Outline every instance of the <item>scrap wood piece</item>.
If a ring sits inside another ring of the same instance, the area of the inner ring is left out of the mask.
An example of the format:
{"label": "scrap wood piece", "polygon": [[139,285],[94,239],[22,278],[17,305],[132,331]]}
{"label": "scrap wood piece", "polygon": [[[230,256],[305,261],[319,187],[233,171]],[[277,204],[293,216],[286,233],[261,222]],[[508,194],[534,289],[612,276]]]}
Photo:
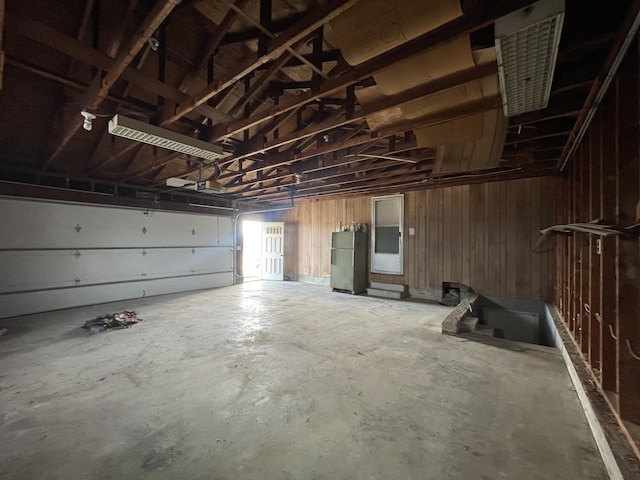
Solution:
{"label": "scrap wood piece", "polygon": [[602,224],[598,218],[587,223],[577,223],[563,224],[551,226],[541,230],[540,231],[542,235],[533,249],[534,253],[547,237],[551,234],[567,234],[572,235],[574,232],[585,233],[606,237],[614,235],[640,235],[640,223],[625,227],[612,224]]}

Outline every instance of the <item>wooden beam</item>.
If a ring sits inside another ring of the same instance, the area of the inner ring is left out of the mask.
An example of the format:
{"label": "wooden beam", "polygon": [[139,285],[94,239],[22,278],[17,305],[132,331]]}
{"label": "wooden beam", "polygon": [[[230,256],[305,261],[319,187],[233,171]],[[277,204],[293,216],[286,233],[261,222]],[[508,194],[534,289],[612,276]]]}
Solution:
{"label": "wooden beam", "polygon": [[572,96],[568,97],[552,98],[549,103],[548,107],[544,109],[509,118],[509,126],[535,124],[533,123],[564,117],[577,117],[584,106],[585,96]]}
{"label": "wooden beam", "polygon": [[[92,13],[94,5],[94,0],[88,0],[86,3],[83,16],[76,37],[78,41],[81,41],[85,33],[91,18]],[[71,76],[75,67],[76,59],[72,58],[71,62],[67,71],[67,77]]]}
{"label": "wooden beam", "polygon": [[[365,173],[372,174],[370,178],[376,178],[372,175],[388,168],[402,169],[398,162],[385,160],[377,162],[371,161],[367,158],[352,158],[342,159],[342,166],[326,168],[323,170],[317,170],[313,173],[305,173],[299,184],[296,184],[298,188],[305,188],[298,186],[321,182],[342,177],[352,176],[355,174]],[[234,188],[228,189],[231,193],[243,193],[247,192],[256,193],[263,193],[268,192],[280,186],[279,184],[266,186],[259,188],[254,188],[258,181],[246,181]],[[264,180],[273,181],[281,181],[288,177],[292,177],[296,172],[290,172],[279,175],[274,178],[267,178]],[[403,169],[409,171],[416,171],[415,167],[408,166]],[[348,168],[344,166],[357,163],[361,165]],[[319,187],[325,187],[327,183],[322,183]],[[308,188],[316,188],[312,186]],[[334,183],[341,183],[337,181]]]}
{"label": "wooden beam", "polygon": [[[218,132],[213,141],[221,140],[238,132],[256,125],[288,110],[298,108],[310,102],[344,90],[348,86],[366,78],[394,63],[440,45],[481,28],[493,24],[496,19],[532,3],[533,0],[508,1],[493,2],[479,14],[474,16],[464,15],[420,36],[367,61],[335,78],[328,79],[317,92],[307,92],[298,96],[289,98],[278,106],[267,109],[249,119],[241,120],[230,125],[223,131]],[[180,110],[179,114],[186,114],[193,105],[197,104],[200,99],[198,95],[187,105]],[[207,92],[203,91],[201,97],[206,96]]]}
{"label": "wooden beam", "polygon": [[269,69],[263,72],[244,93],[229,110],[228,114],[233,116],[237,114],[241,108],[245,106],[250,100],[265,90],[268,85],[268,81],[276,75],[291,57],[290,53],[286,52],[277,61],[273,62]]}
{"label": "wooden beam", "polygon": [[109,90],[121,76],[128,66],[133,60],[138,53],[175,7],[182,0],[160,0],[155,5],[151,12],[147,16],[127,47],[121,51],[115,59],[113,64],[102,80],[101,87],[97,95],[92,98],[91,108],[96,108]]}
{"label": "wooden beam", "polygon": [[[312,43],[312,54],[313,62],[314,66],[322,71],[323,65],[323,60],[322,56],[323,52],[324,34],[324,28],[322,25],[316,32],[313,38]],[[312,90],[318,91],[322,82],[323,76],[318,74],[314,72],[311,80],[312,86]]]}
{"label": "wooden beam", "polygon": [[466,104],[429,115],[425,117],[404,123],[384,128],[377,132],[379,137],[385,137],[403,132],[409,131],[447,121],[468,116],[498,108],[502,105],[500,96],[491,98],[484,98],[478,101],[470,102]]}
{"label": "wooden beam", "polygon": [[[234,181],[249,173],[265,171],[265,175],[268,180],[278,180],[289,177],[295,173],[305,174],[305,179],[312,180],[316,180],[333,176],[341,176],[354,170],[347,171],[340,167],[358,163],[362,165],[366,163],[374,163],[368,158],[358,158],[357,154],[362,153],[372,147],[372,143],[361,146],[353,155],[346,156],[350,150],[343,150],[340,155],[332,156],[329,158],[321,158],[300,162],[294,165],[292,169],[284,170],[281,174],[276,167],[266,170],[263,168],[249,172],[247,171],[233,172],[219,178],[221,180],[232,178],[228,184],[240,186],[250,186],[257,182],[251,180],[240,182]],[[397,162],[389,162],[387,166],[397,165]],[[303,183],[308,180],[302,180]]]}
{"label": "wooden beam", "polygon": [[[15,58],[11,56],[6,56],[6,64],[23,70],[41,77],[80,91],[84,91],[90,86],[61,76],[24,61]],[[119,95],[109,94],[106,98],[117,103],[127,105],[127,107],[136,110],[141,110],[149,112],[153,112],[153,105],[137,100],[130,98],[125,98]]]}
{"label": "wooden beam", "polygon": [[[571,236],[571,249],[572,253],[571,264],[572,281],[570,298],[571,310],[572,334],[577,343],[578,350],[581,350],[580,343],[580,333],[582,313],[582,306],[580,302],[580,239],[578,235]],[[580,169],[574,168],[571,173],[571,210],[570,219],[571,223],[576,223],[581,221],[580,212]]]}
{"label": "wooden beam", "polygon": [[[511,180],[552,175],[555,166],[551,166],[547,170],[531,171],[517,171],[511,170],[503,172],[491,172],[475,175],[464,175],[440,180],[436,179],[432,181],[428,178],[424,179],[418,179],[402,184],[381,185],[376,187],[361,186],[347,189],[338,187],[334,188],[330,191],[319,193],[300,194],[296,193],[294,197],[296,204],[312,201],[338,199],[367,195],[379,195],[445,187]],[[259,204],[265,204],[278,203],[289,199],[289,190],[283,189],[279,196],[274,196],[266,201],[259,195],[255,197]]]}
{"label": "wooden beam", "polygon": [[[317,155],[331,152],[385,138],[393,135],[402,134],[407,131],[437,123],[474,114],[480,111],[484,111],[500,107],[501,98],[495,98],[485,99],[441,112],[418,119],[409,123],[387,128],[376,133],[376,137],[364,136],[355,138],[339,144],[328,145],[302,153],[284,152],[269,156],[260,167],[258,167],[253,171],[267,168],[271,168],[284,165]],[[226,159],[219,165],[227,165],[238,159],[232,157],[232,159]],[[244,154],[241,158],[245,158]]]}
{"label": "wooden beam", "polygon": [[[277,114],[289,111],[297,105],[302,105],[320,97],[324,94],[347,86],[369,77],[372,73],[401,58],[406,58],[422,50],[427,46],[434,46],[447,41],[452,33],[459,36],[492,23],[497,18],[516,9],[531,3],[531,1],[521,1],[517,2],[501,2],[484,11],[479,17],[467,17],[451,22],[445,26],[417,39],[378,57],[374,61],[366,62],[364,70],[358,70],[357,74],[348,73],[335,80],[328,80],[323,86],[319,95],[313,97],[306,93],[291,100],[287,100],[280,105],[254,116],[250,119],[238,122],[227,129],[223,135],[215,138],[221,139],[229,135],[232,130],[236,133],[267,119],[272,118],[273,114]],[[236,158],[228,160],[230,164]],[[273,166],[268,162],[268,166]]]}
{"label": "wooden beam", "polygon": [[[111,67],[101,81],[100,86],[97,92],[88,94],[83,103],[87,109],[93,110],[97,108],[106,97],[109,91],[151,36],[170,13],[181,0],[159,0],[143,22],[127,47],[121,51],[115,59]],[[58,145],[43,165],[43,171],[57,157],[82,125],[82,121],[79,116],[66,130]]]}
{"label": "wooden beam", "polygon": [[[204,69],[209,59],[220,45],[224,37],[239,15],[235,10],[230,8],[229,10],[199,54],[198,59],[183,78],[178,88],[181,92],[187,93],[202,69]],[[235,5],[241,9],[245,7],[249,0],[236,0]]]}
{"label": "wooden beam", "polygon": [[266,62],[274,60],[279,57],[293,45],[306,37],[319,27],[355,5],[360,0],[333,0],[324,6],[313,10],[297,24],[274,39],[270,42],[267,54],[241,67],[226,80],[220,81],[206,87],[186,102],[180,105],[175,114],[166,119],[166,123],[170,123],[182,117],[230,85],[240,80]]}
{"label": "wooden beam", "polygon": [[[264,169],[275,168],[287,165],[294,162],[299,162],[316,156],[320,156],[343,150],[348,153],[350,148],[365,145],[370,145],[379,141],[379,138],[373,138],[368,135],[362,135],[357,137],[334,144],[328,145],[301,153],[289,153],[277,154],[279,160],[275,160],[271,157],[268,161],[263,162],[252,167],[245,169],[242,174],[253,173]],[[336,159],[328,163],[329,166],[334,166],[346,163],[352,163],[356,160],[348,160],[344,161]],[[239,175],[241,173],[235,172],[231,172],[221,177],[222,179]],[[311,165],[306,163],[302,168],[306,169]]]}
{"label": "wooden beam", "polygon": [[[268,31],[271,31],[272,13],[272,0],[260,0],[260,25]],[[258,57],[264,56],[268,50],[268,41],[271,38],[262,31],[260,31],[258,38]]]}
{"label": "wooden beam", "polygon": [[462,116],[470,115],[480,109],[481,111],[499,106],[499,99],[496,98],[468,104],[458,108],[453,109],[420,119],[409,125],[402,125],[397,128],[391,128],[383,132],[376,133],[375,137],[368,135],[359,136],[346,141],[333,144],[329,144],[322,147],[300,153],[296,153],[288,151],[270,155],[263,163],[246,171],[248,173],[259,170],[281,166],[316,156],[366,144],[379,141],[393,135],[403,135],[408,130],[440,121],[444,121]]}
{"label": "wooden beam", "polygon": [[[579,310],[581,317],[580,340],[581,350],[587,359],[587,363],[590,364],[589,358],[590,338],[590,314],[584,306],[589,305],[590,299],[589,277],[590,263],[590,257],[589,250],[590,240],[589,235],[578,235],[580,260],[579,269],[580,284],[577,293],[579,297]],[[591,147],[588,137],[580,151],[580,164],[575,166],[579,169],[579,176],[580,180],[579,189],[579,209],[580,215],[579,222],[589,222],[594,219],[588,217],[590,216],[589,204],[590,169],[589,168]]]}
{"label": "wooden beam", "polygon": [[[364,175],[361,176],[352,174],[350,178],[340,179],[300,188],[296,185],[296,195],[306,195],[338,189],[343,191],[352,189],[369,188],[383,186],[387,186],[409,181],[419,181],[428,177],[431,171],[431,166],[425,166],[421,169],[414,166],[401,166],[396,162],[392,163],[396,168],[386,173],[384,177],[372,180]],[[260,196],[260,200],[281,196],[282,192],[268,193],[257,192]],[[382,169],[390,167],[386,165],[380,168]],[[369,166],[369,171],[374,170]],[[252,197],[255,192],[250,192]]]}
{"label": "wooden beam", "polygon": [[[106,126],[102,132],[102,136],[91,157],[85,165],[85,173],[93,172],[93,166],[101,163],[98,159],[101,144],[105,142],[111,142],[112,146],[114,138],[108,133],[108,129]],[[149,45],[147,45],[137,61],[136,70],[140,70],[143,66],[146,60],[147,55],[151,49]],[[144,149],[144,144],[137,145],[133,144],[129,147],[131,147],[128,151],[134,151],[134,155],[129,162],[133,163]],[[132,84],[128,82],[123,92],[123,96],[126,96]],[[154,106],[150,110],[151,114],[156,114],[158,109]],[[149,115],[150,118],[153,115]]]}
{"label": "wooden beam", "polygon": [[[221,46],[230,45],[240,43],[245,43],[249,41],[255,41],[259,39],[260,31],[258,28],[253,27],[245,30],[226,34],[221,43]],[[305,15],[301,13],[296,13],[287,17],[274,20],[272,19],[270,31],[273,33],[278,34],[292,27]]]}
{"label": "wooden beam", "polygon": [[[364,119],[368,116],[381,112],[389,108],[453,87],[494,74],[497,68],[495,64],[489,64],[480,67],[456,73],[410,89],[384,99],[352,113],[351,118],[346,118],[342,115],[337,118],[331,118],[324,121],[269,141],[264,141],[263,137],[256,137],[250,144],[241,146],[237,154],[230,158],[224,160],[223,165],[239,158],[243,158],[267,151],[301,139],[309,137]],[[411,130],[413,127],[402,126],[401,131]],[[391,126],[394,131],[399,130]]]}
{"label": "wooden beam", "polygon": [[560,136],[567,136],[571,131],[575,123],[575,119],[568,117],[549,120],[538,123],[532,128],[524,128],[520,129],[517,125],[509,127],[505,144],[509,144],[525,142],[542,139]]}
{"label": "wooden beam", "polygon": [[[589,234],[588,257],[588,286],[589,292],[588,307],[585,311],[589,321],[589,362],[592,370],[600,380],[601,377],[601,356],[600,352],[601,338],[600,292],[601,288],[600,281],[600,270],[601,240]],[[592,124],[589,137],[590,145],[588,170],[589,168],[588,201],[589,218],[601,218],[600,203],[601,193],[600,189],[601,181],[599,174],[600,161],[602,153],[601,149],[602,143],[602,127],[601,118],[598,117]]]}
{"label": "wooden beam", "polygon": [[[88,65],[94,66],[102,70],[107,71],[111,69],[115,60],[109,56],[55,30],[48,26],[29,18],[10,16],[7,26],[12,36],[29,38],[48,48],[53,49],[78,60]],[[165,98],[178,102],[186,101],[189,97],[184,93],[145,74],[135,68],[127,67],[122,75],[123,79],[151,93],[161,95]],[[218,122],[229,123],[234,119],[225,113],[205,105],[200,105],[196,112]]]}
{"label": "wooden beam", "polygon": [[[600,258],[600,308],[601,320],[600,324],[601,338],[601,384],[603,389],[612,392],[617,391],[617,341],[611,336],[611,332],[617,332],[617,299],[616,276],[616,249],[617,239],[610,237],[601,238],[602,246]],[[619,158],[618,125],[619,117],[617,110],[619,103],[617,81],[613,87],[608,99],[603,105],[599,113],[603,118],[602,154],[600,160],[598,176],[600,180],[600,213],[598,217],[609,223],[615,223],[618,192],[619,170]]]}
{"label": "wooden beam", "polygon": [[592,107],[598,108],[595,102],[611,72],[610,72],[616,61],[618,55],[640,13],[640,0],[634,0],[634,1],[625,17],[624,23],[618,32],[617,37],[611,46],[609,53],[600,69],[600,72],[593,83],[583,109],[578,118],[558,164],[559,167],[565,166],[568,160],[568,156],[573,144],[576,140],[579,133],[583,126],[588,120],[589,113]]}

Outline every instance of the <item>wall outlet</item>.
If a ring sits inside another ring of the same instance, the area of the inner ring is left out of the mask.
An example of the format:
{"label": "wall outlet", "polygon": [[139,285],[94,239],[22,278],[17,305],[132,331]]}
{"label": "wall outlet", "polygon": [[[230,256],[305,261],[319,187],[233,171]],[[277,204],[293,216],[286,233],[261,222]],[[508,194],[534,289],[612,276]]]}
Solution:
{"label": "wall outlet", "polygon": [[409,235],[411,236],[415,235],[415,229],[414,227],[410,227],[409,230]]}
{"label": "wall outlet", "polygon": [[598,238],[597,240],[596,238],[596,251],[597,255],[601,255],[602,251],[602,239]]}

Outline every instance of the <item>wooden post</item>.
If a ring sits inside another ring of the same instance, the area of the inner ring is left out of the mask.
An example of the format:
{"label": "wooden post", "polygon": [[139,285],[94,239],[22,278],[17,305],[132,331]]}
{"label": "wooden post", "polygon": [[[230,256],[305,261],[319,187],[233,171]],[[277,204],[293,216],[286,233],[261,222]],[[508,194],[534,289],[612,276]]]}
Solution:
{"label": "wooden post", "polygon": [[[617,321],[616,269],[615,265],[616,251],[616,239],[612,237],[602,237],[602,251],[600,257],[600,301],[601,359],[602,389],[617,392],[617,341],[611,336],[611,331],[617,331]],[[614,82],[607,99],[601,107],[601,114],[603,118],[602,154],[600,160],[600,171],[599,175],[601,194],[600,216],[604,221],[613,223],[617,220],[615,212],[616,208],[618,173],[618,117],[617,113],[618,95],[617,82]]]}
{"label": "wooden post", "polygon": [[[324,26],[320,26],[315,33],[315,35],[312,41],[312,49],[313,65],[322,71],[323,65],[323,56]],[[314,72],[312,76],[311,83],[313,92],[318,92],[323,80],[322,76]]]}
{"label": "wooden post", "polygon": [[[580,248],[580,283],[578,295],[580,300],[578,306],[581,318],[580,342],[582,353],[588,357],[590,344],[590,316],[587,311],[590,300],[589,280],[590,260],[589,249],[590,239],[588,234],[580,233],[578,236]],[[580,173],[580,197],[578,206],[580,214],[579,219],[583,222],[591,222],[589,206],[590,201],[589,194],[590,177],[591,137],[589,136],[583,140],[583,147],[579,165]]]}
{"label": "wooden post", "polygon": [[[579,308],[580,300],[580,240],[575,232],[571,238],[571,322],[573,335],[577,342],[580,343],[580,312]],[[571,222],[578,222],[578,205],[580,188],[580,177],[578,168],[574,166],[571,173]],[[578,155],[582,149],[578,148]]]}
{"label": "wooden post", "polygon": [[[272,14],[272,0],[260,0],[260,23],[265,29],[269,31],[271,30]],[[264,32],[260,32],[258,38],[258,57],[261,57],[267,54],[268,48],[268,43],[270,39]]]}
{"label": "wooden post", "polygon": [[[601,333],[600,325],[601,321],[600,306],[600,258],[602,237],[590,235],[589,242],[589,291],[588,310],[589,328],[589,354],[590,364],[597,377],[601,382],[601,357],[600,353]],[[601,182],[600,173],[602,138],[602,120],[600,115],[595,118],[590,128],[590,144],[591,142],[589,169],[589,210],[591,219],[602,218],[600,209],[601,195],[600,186]]]}

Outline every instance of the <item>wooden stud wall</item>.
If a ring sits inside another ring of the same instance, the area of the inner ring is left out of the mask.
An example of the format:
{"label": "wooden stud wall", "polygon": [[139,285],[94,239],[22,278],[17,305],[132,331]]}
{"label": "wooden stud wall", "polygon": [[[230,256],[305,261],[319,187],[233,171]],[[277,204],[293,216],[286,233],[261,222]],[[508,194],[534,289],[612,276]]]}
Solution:
{"label": "wooden stud wall", "polygon": [[[640,361],[633,355],[640,356],[640,241],[637,234],[617,237],[602,237],[581,233],[557,238],[556,302],[562,316],[598,381],[623,420],[640,424]],[[569,166],[569,174],[560,182],[557,194],[557,224],[598,220],[625,227],[640,223],[640,54],[637,43],[630,50],[618,74]]]}
{"label": "wooden stud wall", "polygon": [[[555,179],[546,177],[417,191],[405,194],[404,229],[404,276],[369,274],[369,280],[405,284],[417,290],[440,290],[442,281],[460,282],[470,285],[475,291],[488,295],[536,299],[552,301],[553,296],[553,242],[548,242],[539,253],[532,250],[540,237],[539,230],[554,223],[555,199]],[[371,226],[371,197],[354,198],[302,204],[282,216],[285,222],[285,273],[317,277],[328,277],[330,273],[330,249],[331,233],[341,223],[364,223]],[[415,235],[409,236],[409,227],[415,228]]]}

